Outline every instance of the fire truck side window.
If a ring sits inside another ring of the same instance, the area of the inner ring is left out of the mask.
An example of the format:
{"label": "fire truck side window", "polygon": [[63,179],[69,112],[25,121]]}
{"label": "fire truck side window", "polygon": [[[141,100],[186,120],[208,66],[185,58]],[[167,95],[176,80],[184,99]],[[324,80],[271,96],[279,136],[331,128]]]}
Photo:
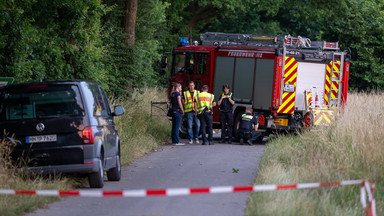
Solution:
{"label": "fire truck side window", "polygon": [[184,67],[185,61],[185,55],[183,54],[177,54],[175,55],[174,56],[174,65],[173,74],[172,74],[173,76],[180,72],[183,73],[185,69]]}
{"label": "fire truck side window", "polygon": [[194,53],[186,53],[186,60],[185,64],[186,72],[189,74],[193,74],[194,72],[194,66],[195,62],[194,57]]}
{"label": "fire truck side window", "polygon": [[196,73],[199,74],[205,74],[206,72],[206,60],[207,54],[203,53],[197,53]]}

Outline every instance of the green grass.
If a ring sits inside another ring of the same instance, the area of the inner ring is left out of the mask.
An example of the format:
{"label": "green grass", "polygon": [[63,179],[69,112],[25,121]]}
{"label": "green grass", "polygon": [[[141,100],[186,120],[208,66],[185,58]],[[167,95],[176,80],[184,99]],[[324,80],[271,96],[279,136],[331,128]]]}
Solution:
{"label": "green grass", "polygon": [[[123,164],[127,164],[162,145],[165,140],[170,137],[170,129],[171,125],[164,112],[159,109],[153,109],[153,118],[151,115],[151,101],[166,101],[166,91],[155,88],[144,88],[139,90],[135,90],[130,98],[122,100],[113,99],[112,103],[124,106],[126,113],[122,116],[116,117],[115,121],[119,134],[121,145],[121,157]],[[50,178],[44,178],[21,173],[16,174],[10,165],[7,158],[0,157],[0,189],[31,190],[44,190],[48,189],[53,190],[64,190],[75,189],[82,185],[87,185],[86,179],[80,179],[72,177],[63,177],[59,176]],[[4,216],[19,215],[23,213],[28,212],[60,198],[56,197],[21,195],[0,195],[0,215]],[[9,155],[9,151],[11,143],[3,139],[0,143],[0,155]]]}
{"label": "green grass", "polygon": [[[350,93],[348,100],[348,104],[343,113],[331,127],[317,127],[309,131],[302,132],[297,135],[280,136],[268,143],[257,173],[255,184],[290,184],[312,182],[325,182],[361,179],[371,179],[374,167],[376,171],[376,188],[375,192],[377,215],[382,215],[384,206],[384,183],[383,179],[384,175],[384,93]],[[365,215],[360,200],[360,185],[313,189],[307,189],[250,193],[245,215]]]}

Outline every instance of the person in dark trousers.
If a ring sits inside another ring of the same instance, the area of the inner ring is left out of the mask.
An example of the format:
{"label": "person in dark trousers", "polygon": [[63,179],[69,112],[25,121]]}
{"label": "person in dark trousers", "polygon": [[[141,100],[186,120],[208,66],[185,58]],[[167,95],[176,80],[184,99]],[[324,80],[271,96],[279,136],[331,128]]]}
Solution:
{"label": "person in dark trousers", "polygon": [[246,141],[249,145],[253,145],[253,142],[256,141],[259,136],[261,136],[261,133],[262,132],[258,131],[258,124],[257,119],[256,117],[252,115],[252,108],[248,107],[247,109],[246,107],[246,112],[242,115],[239,127],[238,135],[240,139],[240,144],[242,144],[242,138],[243,140],[245,136],[246,138],[245,134],[250,134],[250,138]]}
{"label": "person in dark trousers", "polygon": [[229,85],[225,84],[222,89],[223,91],[222,95],[220,96],[218,101],[220,118],[221,128],[221,139],[220,143],[225,143],[225,139],[227,135],[228,137],[228,143],[231,144],[232,142],[232,136],[233,116],[233,112],[232,114],[233,108],[234,103],[235,105],[235,100],[232,93],[230,91]]}
{"label": "person in dark trousers", "polygon": [[213,107],[217,104],[214,101],[214,95],[209,93],[208,94],[209,87],[205,84],[202,88],[202,92],[199,92],[197,96],[196,110],[197,110],[200,121],[203,141],[202,145],[206,145],[207,143],[206,129],[208,126],[208,137],[209,145],[213,145],[213,124],[212,111]]}
{"label": "person in dark trousers", "polygon": [[182,143],[180,143],[179,138],[179,131],[182,118],[182,115],[184,115],[184,111],[181,99],[181,94],[182,88],[180,83],[175,83],[173,86],[170,98],[171,106],[170,110],[171,109],[173,110],[172,117],[172,129],[171,133],[172,139],[172,144],[175,145],[185,145]]}
{"label": "person in dark trousers", "polygon": [[184,100],[184,108],[185,114],[187,118],[188,124],[188,132],[189,144],[193,144],[193,139],[198,145],[199,143],[199,138],[198,140],[199,135],[200,123],[199,119],[197,117],[197,112],[195,104],[196,102],[196,98],[199,91],[195,89],[195,85],[193,81],[189,81],[188,86],[188,90],[183,92]]}

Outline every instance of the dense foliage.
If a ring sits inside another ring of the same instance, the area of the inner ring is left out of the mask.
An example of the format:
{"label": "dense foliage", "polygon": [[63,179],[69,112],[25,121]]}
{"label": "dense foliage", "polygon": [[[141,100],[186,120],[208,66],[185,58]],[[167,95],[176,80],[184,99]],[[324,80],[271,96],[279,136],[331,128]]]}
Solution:
{"label": "dense foliage", "polygon": [[300,35],[316,40],[339,41],[342,47],[350,47],[352,51],[350,87],[360,89],[375,88],[384,89],[384,7],[384,2],[380,0],[342,0],[337,2],[326,0],[289,1],[285,0],[267,1],[257,0],[153,0],[137,1],[138,5],[135,35],[135,47],[130,47],[124,43],[123,21],[125,14],[125,5],[127,0],[9,0],[0,2],[0,75],[15,77],[16,82],[35,81],[46,79],[94,79],[102,82],[104,86],[116,95],[125,95],[131,88],[161,84],[163,78],[158,75],[159,61],[162,53],[171,51],[172,47],[176,46],[180,36],[188,36],[198,40],[199,33],[209,31],[232,32],[241,32],[257,34],[283,34]]}
{"label": "dense foliage", "polygon": [[106,12],[106,10],[99,0],[76,1],[68,0],[53,1],[37,0],[22,1],[14,0],[1,1],[0,6],[0,69],[3,76],[14,76],[17,82],[21,82],[33,80],[52,79],[92,78],[104,82],[108,80],[107,71],[102,61],[105,53],[102,46],[101,25],[100,19]]}

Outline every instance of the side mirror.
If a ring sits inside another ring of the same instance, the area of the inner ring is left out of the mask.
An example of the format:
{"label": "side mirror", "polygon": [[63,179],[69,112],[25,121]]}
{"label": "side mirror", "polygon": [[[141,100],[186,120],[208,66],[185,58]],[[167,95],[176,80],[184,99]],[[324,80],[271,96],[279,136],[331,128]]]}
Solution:
{"label": "side mirror", "polygon": [[166,71],[167,63],[167,56],[164,54],[161,59],[161,62],[160,75],[165,75]]}
{"label": "side mirror", "polygon": [[108,116],[107,110],[103,110],[101,111],[101,115],[103,118],[107,118]]}
{"label": "side mirror", "polygon": [[124,114],[125,112],[124,108],[121,106],[119,105],[114,107],[114,111],[113,115],[115,116],[119,116]]}
{"label": "side mirror", "polygon": [[165,55],[163,55],[161,59],[161,68],[166,68],[167,66],[167,56]]}

